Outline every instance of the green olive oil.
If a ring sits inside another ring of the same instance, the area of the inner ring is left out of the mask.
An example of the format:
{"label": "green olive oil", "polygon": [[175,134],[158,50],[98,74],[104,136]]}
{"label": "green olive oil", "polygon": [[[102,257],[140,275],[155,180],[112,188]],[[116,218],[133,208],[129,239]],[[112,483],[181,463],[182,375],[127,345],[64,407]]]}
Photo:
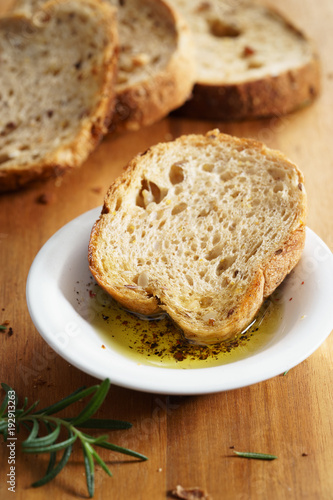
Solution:
{"label": "green olive oil", "polygon": [[167,315],[159,319],[143,319],[122,309],[117,303],[95,284],[90,284],[89,297],[90,321],[100,334],[101,340],[101,348],[115,351],[139,364],[158,366],[163,368],[182,369],[207,368],[230,363],[246,358],[261,350],[272,338],[278,327],[282,318],[282,306],[278,296],[274,294],[264,303],[252,324],[244,331],[235,338],[229,341],[206,346],[189,343],[183,336],[181,331],[176,327]]}

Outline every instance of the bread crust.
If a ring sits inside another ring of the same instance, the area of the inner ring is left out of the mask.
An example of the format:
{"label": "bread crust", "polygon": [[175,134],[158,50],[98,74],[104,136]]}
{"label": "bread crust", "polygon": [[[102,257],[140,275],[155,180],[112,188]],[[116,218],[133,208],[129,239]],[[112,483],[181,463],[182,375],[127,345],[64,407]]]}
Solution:
{"label": "bread crust", "polygon": [[237,84],[221,85],[212,85],[208,83],[196,83],[193,89],[192,98],[177,110],[177,114],[191,118],[199,118],[209,120],[234,121],[264,117],[284,115],[310,104],[320,92],[321,85],[320,78],[320,65],[318,56],[314,54],[312,60],[304,66],[296,69],[287,71],[274,77],[270,76],[259,80],[255,80]]}
{"label": "bread crust", "polygon": [[162,0],[157,1],[164,6],[174,24],[177,41],[177,47],[165,68],[157,73],[153,74],[148,78],[122,90],[117,93],[114,116],[110,126],[110,131],[137,130],[145,126],[150,125],[166,116],[171,111],[182,105],[190,97],[195,79],[195,67],[191,34],[187,25],[175,9]]}
{"label": "bread crust", "polygon": [[[60,145],[57,149],[46,154],[42,160],[24,166],[20,165],[0,166],[0,192],[16,190],[36,180],[45,180],[49,178],[61,176],[67,171],[80,166],[99,143],[102,138],[107,132],[114,110],[115,98],[114,85],[116,76],[118,55],[116,13],[114,8],[100,0],[81,0],[88,5],[100,9],[102,16],[101,27],[109,36],[110,43],[105,46],[103,66],[101,70],[104,74],[103,81],[91,111],[88,117],[83,118],[77,135],[68,143]],[[61,5],[66,4],[68,0],[51,0],[40,7],[40,12],[47,13]],[[6,22],[23,15],[14,11],[10,16],[2,19],[0,23],[6,26]]]}
{"label": "bread crust", "polygon": [[[302,204],[295,210],[293,222],[290,232],[280,246],[270,250],[255,273],[251,282],[244,293],[237,297],[233,306],[228,312],[226,319],[221,327],[211,324],[202,324],[187,312],[186,308],[179,306],[176,310],[168,304],[168,291],[162,286],[157,276],[152,285],[145,288],[131,285],[127,286],[116,285],[112,280],[108,280],[100,265],[97,251],[104,217],[115,209],[118,200],[122,199],[126,191],[140,171],[140,154],[129,163],[125,172],[111,186],[106,196],[100,219],[94,225],[91,235],[88,252],[89,267],[97,282],[103,288],[127,310],[146,315],[154,315],[165,311],[183,331],[186,338],[197,343],[209,344],[226,340],[238,333],[250,323],[262,304],[264,299],[270,295],[299,261],[305,244],[305,229],[306,207],[305,197]],[[199,135],[183,136],[176,140],[181,143],[193,139],[197,147],[202,147],[215,141],[227,141],[230,137],[215,130],[209,132],[204,136]],[[272,153],[262,143],[248,139],[232,138],[236,145],[250,147],[264,155]],[[297,187],[300,191],[304,190],[303,183],[303,176],[297,166],[288,161],[284,155],[276,150],[272,152],[277,161],[288,162],[292,168],[296,170],[299,183]],[[150,155],[152,150],[163,151],[164,145],[160,144],[147,151],[144,155]]]}

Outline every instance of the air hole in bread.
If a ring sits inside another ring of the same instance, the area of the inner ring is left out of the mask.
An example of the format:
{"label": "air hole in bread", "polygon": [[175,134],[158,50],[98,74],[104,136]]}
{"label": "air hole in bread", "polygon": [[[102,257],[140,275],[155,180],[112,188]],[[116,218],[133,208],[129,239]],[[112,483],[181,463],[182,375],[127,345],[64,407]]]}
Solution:
{"label": "air hole in bread", "polygon": [[282,170],[278,168],[273,167],[268,169],[268,172],[275,181],[284,180],[285,178],[285,172]]}
{"label": "air hole in bread", "polygon": [[284,187],[282,182],[278,182],[274,187],[273,189],[274,193],[276,193],[280,191],[283,191]]}
{"label": "air hole in bread", "polygon": [[211,18],[207,20],[210,33],[214,36],[219,38],[222,37],[232,37],[230,38],[238,37],[241,33],[240,29],[236,25],[232,23],[227,23],[221,19],[215,18]]}
{"label": "air hole in bread", "polygon": [[143,179],[141,182],[141,187],[137,195],[136,201],[136,205],[142,208],[146,208],[149,203],[154,202],[158,205],[166,195],[168,190],[164,190],[163,194],[161,190],[154,182]]}
{"label": "air hole in bread", "polygon": [[174,185],[181,183],[184,179],[184,174],[182,166],[185,162],[177,162],[171,166],[170,172],[169,174],[170,182]]}
{"label": "air hole in bread", "polygon": [[209,213],[209,209],[207,208],[203,208],[205,209],[202,209],[198,215],[198,219],[200,217],[206,217]]}
{"label": "air hole in bread", "polygon": [[202,166],[202,170],[203,170],[207,172],[211,172],[215,169],[214,168],[215,165],[211,163],[207,163]]}
{"label": "air hole in bread", "polygon": [[212,304],[213,300],[211,297],[203,297],[200,301],[200,306],[204,308],[208,307]]}
{"label": "air hole in bread", "polygon": [[184,276],[186,277],[186,279],[191,287],[192,285],[193,287],[194,281],[193,283],[193,278],[189,275]]}
{"label": "air hole in bread", "polygon": [[222,244],[218,244],[220,245],[217,245],[206,254],[205,259],[209,261],[216,259],[219,255],[221,255],[223,248],[224,245]]}
{"label": "air hole in bread", "polygon": [[158,226],[157,229],[163,229],[161,228],[165,225],[166,221],[165,219],[161,221]]}
{"label": "air hole in bread", "polygon": [[247,64],[247,68],[250,69],[258,69],[263,67],[264,66],[263,62],[253,59],[254,60],[249,60]]}
{"label": "air hole in bread", "polygon": [[183,192],[183,187],[181,185],[177,185],[174,189],[175,196],[176,195],[178,195]]}
{"label": "air hole in bread", "polygon": [[204,278],[205,275],[207,271],[207,268],[204,269],[199,272],[199,275],[201,279]]}
{"label": "air hole in bread", "polygon": [[116,203],[115,210],[118,211],[120,209],[122,201],[120,197],[118,197]]}
{"label": "air hole in bread", "polygon": [[235,256],[228,256],[219,262],[218,266],[216,268],[216,275],[219,276],[224,272],[231,267],[234,262],[236,258]]}
{"label": "air hole in bread", "polygon": [[227,170],[223,172],[222,172],[220,176],[220,179],[225,182],[234,178],[235,174]]}
{"label": "air hole in bread", "polygon": [[213,245],[215,245],[220,241],[221,237],[222,236],[218,233],[215,233],[213,237],[213,242],[212,240]]}
{"label": "air hole in bread", "polygon": [[176,215],[182,212],[187,209],[187,204],[183,202],[181,203],[180,203],[173,208],[171,212],[171,215]]}

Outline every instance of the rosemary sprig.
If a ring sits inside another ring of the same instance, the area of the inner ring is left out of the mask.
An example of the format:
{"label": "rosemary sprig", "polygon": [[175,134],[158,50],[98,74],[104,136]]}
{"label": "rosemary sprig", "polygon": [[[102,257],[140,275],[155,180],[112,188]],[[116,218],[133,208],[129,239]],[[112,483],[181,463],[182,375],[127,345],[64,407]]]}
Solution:
{"label": "rosemary sprig", "polygon": [[251,452],[243,452],[235,451],[234,449],[234,452],[237,456],[250,459],[270,460],[273,460],[278,458],[278,457],[274,455],[261,453]]}
{"label": "rosemary sprig", "polygon": [[[94,496],[94,471],[96,462],[111,477],[111,472],[106,464],[96,451],[95,447],[100,447],[132,456],[141,460],[147,460],[146,456],[129,449],[109,443],[107,434],[96,438],[77,429],[103,429],[111,430],[128,429],[133,426],[129,422],[109,419],[99,419],[91,418],[101,406],[108,392],[111,382],[107,379],[100,384],[89,388],[83,387],[56,403],[37,411],[38,400],[28,408],[28,399],[24,398],[23,408],[17,409],[17,399],[15,391],[6,384],[2,383],[2,387],[5,391],[5,396],[0,407],[0,432],[6,442],[8,435],[13,435],[11,426],[9,430],[9,422],[15,422],[15,428],[18,433],[21,426],[26,428],[30,434],[21,444],[23,452],[35,454],[49,453],[50,457],[45,476],[31,485],[35,488],[47,483],[56,477],[66,465],[71,454],[73,445],[78,439],[81,443],[84,459],[87,486],[90,497]],[[77,416],[69,418],[56,417],[55,414],[87,396],[92,396],[83,410]],[[9,405],[15,393],[15,411],[9,411],[13,405]],[[67,438],[59,439],[62,428],[67,431]],[[62,452],[62,457],[57,462],[57,452]]]}

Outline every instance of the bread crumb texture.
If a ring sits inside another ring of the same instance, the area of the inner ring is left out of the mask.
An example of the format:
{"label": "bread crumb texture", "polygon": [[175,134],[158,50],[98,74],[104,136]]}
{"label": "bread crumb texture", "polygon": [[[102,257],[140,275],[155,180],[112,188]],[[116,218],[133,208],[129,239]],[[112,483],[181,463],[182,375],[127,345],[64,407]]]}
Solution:
{"label": "bread crumb texture", "polygon": [[89,249],[90,268],[100,285],[127,308],[138,313],[151,314],[166,311],[181,328],[188,339],[201,343],[210,343],[228,339],[241,331],[253,318],[266,296],[270,295],[300,258],[305,236],[306,196],[301,171],[282,154],[254,141],[230,137],[215,130],[204,135],[191,135],[181,137],[175,141],[156,145],[130,163],[124,175],[115,181],[108,192],[101,216],[93,228]]}
{"label": "bread crumb texture", "polygon": [[[61,0],[46,2],[21,2],[15,11],[0,20],[0,191],[16,188],[32,180],[60,174],[65,169],[80,165],[95,147],[103,134],[107,132],[114,104],[113,82],[116,71],[116,52],[117,38],[115,9],[107,4],[91,0]],[[43,3],[42,7],[38,8],[39,3]]]}

